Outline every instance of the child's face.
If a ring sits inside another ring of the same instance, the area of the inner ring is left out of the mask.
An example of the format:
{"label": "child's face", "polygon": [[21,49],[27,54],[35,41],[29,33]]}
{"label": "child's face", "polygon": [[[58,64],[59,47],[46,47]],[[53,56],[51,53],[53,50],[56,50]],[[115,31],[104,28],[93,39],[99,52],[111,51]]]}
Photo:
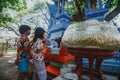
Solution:
{"label": "child's face", "polygon": [[43,39],[45,39],[47,35],[46,31],[43,35]]}
{"label": "child's face", "polygon": [[26,33],[26,35],[30,35],[30,30],[27,30]]}

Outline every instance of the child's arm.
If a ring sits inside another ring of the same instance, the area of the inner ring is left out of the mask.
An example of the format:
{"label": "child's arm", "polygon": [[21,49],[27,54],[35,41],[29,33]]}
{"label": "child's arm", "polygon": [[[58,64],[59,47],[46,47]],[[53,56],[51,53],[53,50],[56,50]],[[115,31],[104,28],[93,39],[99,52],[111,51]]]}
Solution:
{"label": "child's arm", "polygon": [[28,53],[30,52],[30,43],[29,39],[25,38],[24,37],[24,42],[23,43],[25,44],[23,44],[25,52]]}
{"label": "child's arm", "polygon": [[50,45],[50,41],[45,41],[44,46],[45,49],[48,45],[49,43]]}

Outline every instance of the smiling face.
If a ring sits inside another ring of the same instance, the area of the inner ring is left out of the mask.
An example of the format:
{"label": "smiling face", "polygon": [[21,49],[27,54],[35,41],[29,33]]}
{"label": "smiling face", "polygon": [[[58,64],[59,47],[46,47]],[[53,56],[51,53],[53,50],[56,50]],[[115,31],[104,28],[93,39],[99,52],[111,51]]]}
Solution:
{"label": "smiling face", "polygon": [[47,34],[46,31],[43,35],[43,36],[44,41],[47,36]]}

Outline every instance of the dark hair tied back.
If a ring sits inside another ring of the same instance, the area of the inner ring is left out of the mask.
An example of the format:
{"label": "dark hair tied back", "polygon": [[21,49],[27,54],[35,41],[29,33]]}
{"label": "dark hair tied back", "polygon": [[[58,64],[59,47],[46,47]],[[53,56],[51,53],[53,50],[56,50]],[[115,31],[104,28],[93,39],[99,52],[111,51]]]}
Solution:
{"label": "dark hair tied back", "polygon": [[39,27],[37,27],[35,31],[35,33],[34,37],[33,42],[36,42],[37,38],[43,39],[43,34],[44,36],[45,30],[43,28]]}

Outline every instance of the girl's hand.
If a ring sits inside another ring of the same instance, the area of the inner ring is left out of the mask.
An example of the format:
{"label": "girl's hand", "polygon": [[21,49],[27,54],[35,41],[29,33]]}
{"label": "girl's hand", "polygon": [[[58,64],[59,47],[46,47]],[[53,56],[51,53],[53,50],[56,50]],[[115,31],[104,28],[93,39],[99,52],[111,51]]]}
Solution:
{"label": "girl's hand", "polygon": [[35,53],[33,53],[33,58],[37,58],[37,54]]}
{"label": "girl's hand", "polygon": [[44,46],[45,47],[47,47],[48,44],[50,44],[50,41],[45,41]]}

